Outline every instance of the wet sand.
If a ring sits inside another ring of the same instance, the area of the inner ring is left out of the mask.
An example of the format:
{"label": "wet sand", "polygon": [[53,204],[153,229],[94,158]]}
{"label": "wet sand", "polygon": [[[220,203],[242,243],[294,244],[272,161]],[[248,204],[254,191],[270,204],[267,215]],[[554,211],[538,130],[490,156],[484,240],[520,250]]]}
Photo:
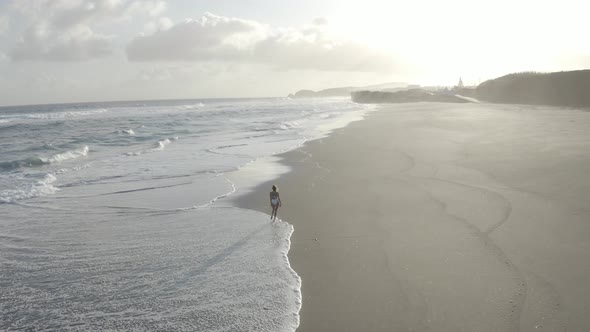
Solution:
{"label": "wet sand", "polygon": [[[289,257],[292,266],[302,279],[302,303],[300,331],[589,331],[590,323],[586,316],[590,311],[590,132],[590,112],[563,109],[509,105],[417,103],[385,106],[325,138],[308,143],[300,149],[282,155],[283,162],[294,170],[271,183],[278,184],[283,204],[278,217],[295,225]],[[237,205],[270,213],[268,199],[270,182],[237,199]]]}

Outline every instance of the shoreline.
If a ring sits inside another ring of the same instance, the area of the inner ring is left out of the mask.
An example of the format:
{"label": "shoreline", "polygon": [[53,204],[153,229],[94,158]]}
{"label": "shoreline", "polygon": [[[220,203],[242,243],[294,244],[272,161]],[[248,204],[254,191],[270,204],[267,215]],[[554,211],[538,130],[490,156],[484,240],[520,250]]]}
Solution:
{"label": "shoreline", "polygon": [[[308,142],[300,148],[280,155],[282,163],[293,170],[231,201],[238,206],[270,214],[267,195],[272,184],[278,184],[283,204],[278,217],[294,226],[288,260],[301,279],[302,302],[299,331],[331,331],[354,330],[381,331],[496,331],[536,330],[540,325],[546,330],[583,330],[590,327],[584,319],[584,308],[590,288],[580,283],[572,284],[569,280],[582,280],[590,269],[587,252],[590,212],[584,208],[584,198],[590,194],[590,180],[584,179],[584,171],[590,164],[582,146],[590,143],[590,134],[585,129],[590,123],[588,114],[573,110],[556,111],[512,105],[448,105],[419,103],[406,105],[384,106],[347,126],[333,131],[328,137]],[[568,151],[564,158],[555,158],[556,151]]]}
{"label": "shoreline", "polygon": [[[279,193],[284,188],[282,195],[283,205],[279,210],[278,218],[293,225],[294,231],[290,239],[291,246],[288,254],[289,266],[300,276],[301,284],[302,305],[300,309],[300,324],[297,331],[314,331],[318,330],[335,331],[351,329],[350,320],[341,325],[336,319],[340,315],[339,310],[332,311],[332,318],[325,319],[325,312],[321,310],[325,303],[312,304],[318,297],[312,294],[322,291],[312,284],[320,283],[320,288],[326,288],[325,282],[332,278],[323,273],[319,279],[306,272],[311,269],[306,265],[307,252],[316,249],[326,241],[362,242],[374,250],[362,250],[365,259],[372,260],[372,254],[376,249],[376,245],[370,243],[380,237],[378,229],[374,229],[372,234],[329,236],[330,230],[325,228],[318,232],[311,230],[303,233],[301,221],[317,213],[305,214],[301,215],[301,210],[293,209],[300,199],[299,195],[308,193],[321,185],[322,177],[331,172],[329,168],[314,160],[311,152],[322,148],[341,133],[365,121],[382,110],[368,112],[362,120],[350,122],[347,126],[333,130],[328,136],[309,141],[299,148],[277,155],[280,164],[289,167],[290,171],[282,175],[277,179],[263,182],[244,194],[230,199],[231,204],[238,207],[255,210],[270,215],[267,194],[274,183],[279,185]],[[399,287],[389,292],[382,292],[391,280],[390,276],[384,279],[376,276],[387,275],[388,265],[381,265],[376,273],[372,273],[376,282],[369,297],[362,297],[363,289],[362,284],[365,280],[362,270],[354,276],[353,280],[357,285],[356,298],[369,307],[377,296],[381,299],[381,303],[389,310],[376,310],[373,317],[367,313],[353,315],[355,321],[363,323],[354,327],[353,330],[362,329],[373,331],[382,329],[389,331],[394,327],[404,331],[398,317],[391,317],[384,320],[384,314],[391,312],[392,306],[398,306],[389,299],[402,294]],[[346,301],[345,294],[335,297],[333,293],[324,298],[334,299],[328,307],[341,308],[342,302]],[[351,308],[362,304],[353,301]],[[301,178],[312,180],[300,182]],[[289,192],[296,191],[296,196]],[[338,248],[330,245],[330,249]],[[376,324],[369,323],[372,319]],[[321,315],[314,315],[321,312]]]}

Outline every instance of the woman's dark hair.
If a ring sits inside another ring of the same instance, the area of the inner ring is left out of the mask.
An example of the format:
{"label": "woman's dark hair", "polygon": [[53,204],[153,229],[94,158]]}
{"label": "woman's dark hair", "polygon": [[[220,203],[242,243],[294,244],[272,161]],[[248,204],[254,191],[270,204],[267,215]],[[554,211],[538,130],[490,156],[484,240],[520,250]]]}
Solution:
{"label": "woman's dark hair", "polygon": [[274,185],[273,184],[272,189],[273,191],[277,191],[277,187]]}

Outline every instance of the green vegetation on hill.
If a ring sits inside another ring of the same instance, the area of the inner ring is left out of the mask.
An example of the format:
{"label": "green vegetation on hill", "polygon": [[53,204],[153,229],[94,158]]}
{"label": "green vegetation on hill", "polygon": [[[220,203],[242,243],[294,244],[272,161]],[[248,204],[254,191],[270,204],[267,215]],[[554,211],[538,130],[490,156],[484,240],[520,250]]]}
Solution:
{"label": "green vegetation on hill", "polygon": [[576,71],[546,73],[528,72],[511,74],[495,79],[484,82],[477,87],[475,93],[477,99],[490,102],[499,103],[510,103],[543,105],[577,107],[590,107],[590,70],[580,70]]}

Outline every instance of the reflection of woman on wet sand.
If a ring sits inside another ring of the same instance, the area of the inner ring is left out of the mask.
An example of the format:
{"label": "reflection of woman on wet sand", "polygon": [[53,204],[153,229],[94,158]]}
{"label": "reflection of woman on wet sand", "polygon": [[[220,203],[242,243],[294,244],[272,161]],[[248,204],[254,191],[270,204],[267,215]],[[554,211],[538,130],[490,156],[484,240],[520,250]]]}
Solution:
{"label": "reflection of woman on wet sand", "polygon": [[281,200],[276,186],[272,185],[272,190],[270,193],[270,202],[272,210],[271,215],[271,219],[275,220],[276,218],[278,207],[282,206],[281,205]]}

